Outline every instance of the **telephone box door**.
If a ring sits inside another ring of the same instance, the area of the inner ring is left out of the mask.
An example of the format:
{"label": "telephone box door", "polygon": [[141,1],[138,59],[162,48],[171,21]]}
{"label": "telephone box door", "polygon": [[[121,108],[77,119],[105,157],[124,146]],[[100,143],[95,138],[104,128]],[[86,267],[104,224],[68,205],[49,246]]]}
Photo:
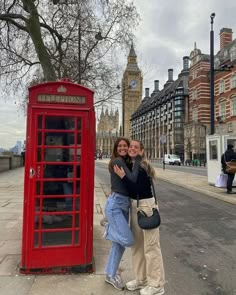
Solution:
{"label": "telephone box door", "polygon": [[31,119],[29,146],[32,154],[28,156],[29,180],[27,184],[27,196],[25,212],[25,219],[29,221],[25,228],[25,239],[27,236],[27,241],[23,241],[24,252],[23,263],[27,269],[67,266],[85,265],[92,262],[92,244],[91,237],[89,232],[92,227],[92,216],[89,216],[93,210],[88,208],[93,204],[86,197],[89,187],[88,179],[86,177],[87,173],[93,173],[93,167],[94,163],[88,163],[88,157],[90,140],[89,131],[91,120],[89,117],[89,112],[79,111],[67,111],[66,113],[62,110],[45,110],[32,108],[30,115]]}

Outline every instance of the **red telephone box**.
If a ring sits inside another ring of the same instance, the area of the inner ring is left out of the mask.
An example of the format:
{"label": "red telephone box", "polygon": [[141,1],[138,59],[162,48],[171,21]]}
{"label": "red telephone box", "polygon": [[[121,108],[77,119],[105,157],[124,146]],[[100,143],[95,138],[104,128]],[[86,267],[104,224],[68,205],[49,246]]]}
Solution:
{"label": "red telephone box", "polygon": [[95,130],[95,115],[93,105],[93,91],[83,86],[66,81],[44,83],[29,88],[29,99],[27,115],[27,129],[25,163],[24,202],[22,252],[21,273],[61,273],[77,271],[92,271],[93,223],[94,166]]}

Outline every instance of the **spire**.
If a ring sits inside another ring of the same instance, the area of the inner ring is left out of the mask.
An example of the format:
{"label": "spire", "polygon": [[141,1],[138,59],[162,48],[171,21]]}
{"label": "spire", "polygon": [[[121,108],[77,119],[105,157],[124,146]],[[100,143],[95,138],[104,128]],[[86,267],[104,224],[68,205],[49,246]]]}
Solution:
{"label": "spire", "polygon": [[194,43],[194,49],[197,49],[196,40]]}
{"label": "spire", "polygon": [[128,61],[126,70],[127,69],[129,71],[133,71],[137,72],[140,71],[137,63],[137,56],[135,52],[133,42],[132,43],[130,49],[130,51],[128,57]]}
{"label": "spire", "polygon": [[132,56],[133,57],[137,57],[136,53],[135,52],[133,42],[132,42],[129,55],[131,57]]}

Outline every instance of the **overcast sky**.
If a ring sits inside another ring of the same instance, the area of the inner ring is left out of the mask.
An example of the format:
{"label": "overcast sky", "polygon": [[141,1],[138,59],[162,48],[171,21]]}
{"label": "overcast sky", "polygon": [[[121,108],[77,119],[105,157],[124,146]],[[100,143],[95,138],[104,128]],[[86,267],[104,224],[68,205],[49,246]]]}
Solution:
{"label": "overcast sky", "polygon": [[[214,20],[215,44],[215,54],[219,49],[219,34],[221,27],[232,28],[233,32],[233,39],[236,39],[236,19],[235,15],[236,9],[236,0],[200,0],[196,1],[192,0],[134,0],[142,20],[136,32],[136,39],[134,43],[140,69],[142,70],[144,77],[143,89],[149,87],[152,93],[154,85],[154,80],[160,80],[160,90],[168,77],[168,69],[173,67],[174,73],[174,79],[176,79],[183,66],[183,56],[188,56],[194,47],[194,42],[196,42],[198,48],[204,53],[209,54],[210,16],[211,12],[215,12],[216,16]],[[16,141],[25,139],[25,118],[23,113],[18,112],[18,98],[12,98],[7,103],[0,93],[0,147],[9,148],[15,145]],[[126,59],[124,59],[124,69],[126,65]]]}
{"label": "overcast sky", "polygon": [[168,69],[173,67],[174,73],[174,79],[176,79],[183,66],[183,56],[189,56],[194,47],[194,41],[198,47],[203,53],[210,54],[210,16],[213,11],[216,15],[214,21],[215,49],[215,54],[219,49],[219,32],[224,27],[233,29],[233,39],[236,39],[236,19],[235,15],[236,9],[236,0],[200,0],[196,1],[192,0],[150,0],[146,1],[140,0],[134,0],[142,20],[136,33],[137,40],[135,46],[136,53],[138,57],[138,63],[144,74],[144,80],[143,89],[149,87],[152,93],[154,86],[154,80],[160,80],[160,90],[168,78]]}

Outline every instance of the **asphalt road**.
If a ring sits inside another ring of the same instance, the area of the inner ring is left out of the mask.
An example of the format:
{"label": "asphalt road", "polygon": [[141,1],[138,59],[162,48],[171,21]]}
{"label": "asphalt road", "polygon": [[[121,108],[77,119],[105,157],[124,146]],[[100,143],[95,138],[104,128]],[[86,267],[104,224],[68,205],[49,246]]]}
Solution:
{"label": "asphalt road", "polygon": [[[159,180],[156,186],[156,190],[159,201],[160,210],[162,218],[161,233],[161,243],[166,273],[166,295],[236,295],[236,206],[203,195]],[[109,177],[106,164],[96,161],[96,172],[105,190],[108,194],[110,190]],[[198,167],[196,169],[207,169]]]}

